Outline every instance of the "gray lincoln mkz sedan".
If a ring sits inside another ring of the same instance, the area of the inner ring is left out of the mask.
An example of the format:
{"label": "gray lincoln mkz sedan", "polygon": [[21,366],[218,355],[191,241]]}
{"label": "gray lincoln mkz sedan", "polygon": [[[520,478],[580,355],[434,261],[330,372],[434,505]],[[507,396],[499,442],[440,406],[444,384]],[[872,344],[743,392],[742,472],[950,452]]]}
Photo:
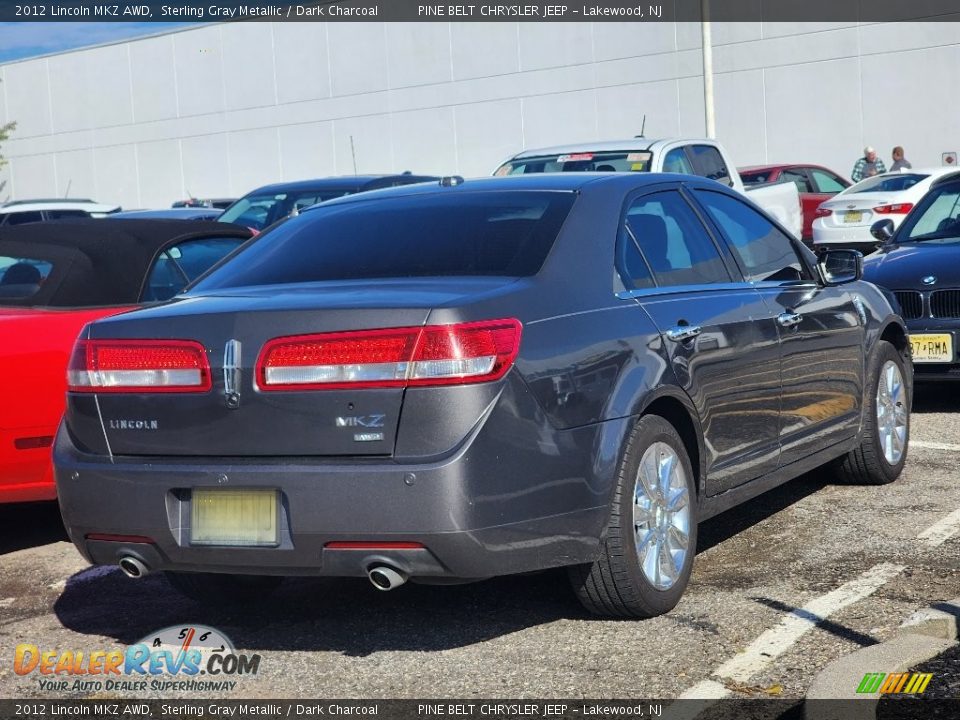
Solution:
{"label": "gray lincoln mkz sedan", "polygon": [[719,183],[687,176],[579,173],[435,182],[328,201],[276,226],[168,303],[93,322],[80,337],[70,362],[68,409],[54,448],[59,500],[72,541],[92,563],[117,564],[132,577],[163,570],[178,589],[196,598],[228,601],[258,594],[285,575],[365,576],[385,591],[410,580],[440,583],[566,566],[581,602],[597,614],[644,617],[666,612],[678,602],[691,574],[699,522],[818,466],[850,482],[879,484],[897,479],[907,456],[912,376],[905,325],[878,287],[861,280],[860,254],[841,250],[815,257],[748,201]]}

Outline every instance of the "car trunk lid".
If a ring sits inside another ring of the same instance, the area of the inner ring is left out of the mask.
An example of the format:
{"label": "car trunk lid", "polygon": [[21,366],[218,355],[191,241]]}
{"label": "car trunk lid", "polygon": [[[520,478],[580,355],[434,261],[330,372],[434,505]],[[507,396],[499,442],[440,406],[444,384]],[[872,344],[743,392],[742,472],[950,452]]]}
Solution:
{"label": "car trunk lid", "polygon": [[[433,308],[454,306],[508,285],[512,279],[441,278],[415,281],[383,281],[373,288],[366,282],[332,282],[233,290],[192,297],[90,326],[94,341],[197,342],[206,367],[194,378],[204,377],[196,388],[170,392],[118,391],[114,388],[89,388],[97,397],[104,432],[114,455],[219,456],[390,456],[393,452],[405,390],[406,357]],[[412,329],[406,332],[378,332],[390,328]]]}

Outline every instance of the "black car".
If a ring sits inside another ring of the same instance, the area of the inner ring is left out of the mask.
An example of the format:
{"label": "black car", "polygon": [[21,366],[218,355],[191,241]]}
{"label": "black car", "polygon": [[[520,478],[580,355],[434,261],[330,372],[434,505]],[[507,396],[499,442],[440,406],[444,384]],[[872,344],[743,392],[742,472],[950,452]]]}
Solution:
{"label": "black car", "polygon": [[692,572],[698,522],[822,465],[849,482],[888,483],[897,478],[906,460],[912,379],[906,328],[878,287],[860,281],[861,255],[852,251],[829,251],[819,260],[741,195],[713,181],[678,175],[569,173],[433,183],[354,196],[318,205],[270,230],[170,303],[93,323],[81,337],[71,363],[68,410],[54,450],[61,509],[72,540],[91,563],[119,564],[130,577],[161,569],[185,593],[222,603],[258,594],[282,575],[366,576],[381,590],[406,581],[447,582],[566,566],[582,604],[598,614],[646,617],[675,606]]}
{"label": "black car", "polygon": [[894,233],[890,221],[880,221],[872,226],[872,233],[882,244],[877,252],[867,258],[864,264],[865,278],[894,292],[909,330],[916,380],[960,380],[960,351],[957,346],[957,337],[960,330],[960,175],[951,175],[935,183]]}
{"label": "black car", "polygon": [[243,225],[259,231],[314,204],[349,195],[379,189],[439,180],[437,177],[405,173],[396,175],[361,175],[323,178],[273,184],[256,189],[226,208],[217,220]]}
{"label": "black car", "polygon": [[217,219],[222,214],[222,210],[211,207],[198,206],[194,207],[181,206],[167,209],[146,209],[123,211],[107,216],[108,219],[165,219],[188,220],[205,220],[212,221]]}

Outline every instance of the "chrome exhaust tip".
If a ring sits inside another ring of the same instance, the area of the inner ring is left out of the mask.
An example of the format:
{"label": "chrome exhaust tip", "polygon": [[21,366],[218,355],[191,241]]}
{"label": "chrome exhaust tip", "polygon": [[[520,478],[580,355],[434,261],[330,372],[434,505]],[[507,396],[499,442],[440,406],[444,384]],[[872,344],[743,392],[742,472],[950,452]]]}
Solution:
{"label": "chrome exhaust tip", "polygon": [[135,557],[127,555],[121,558],[118,563],[121,570],[127,577],[135,579],[141,578],[150,573],[150,569],[142,561]]}
{"label": "chrome exhaust tip", "polygon": [[391,567],[384,565],[377,565],[369,568],[367,572],[368,578],[373,586],[380,591],[390,591],[404,584],[407,580],[406,574]]}

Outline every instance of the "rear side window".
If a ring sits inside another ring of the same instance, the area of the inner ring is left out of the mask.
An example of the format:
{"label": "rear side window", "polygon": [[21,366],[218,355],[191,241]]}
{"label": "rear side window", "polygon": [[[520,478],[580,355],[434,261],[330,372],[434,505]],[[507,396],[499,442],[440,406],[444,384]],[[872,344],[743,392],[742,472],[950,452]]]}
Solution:
{"label": "rear side window", "polygon": [[1,224],[10,225],[15,225],[42,221],[43,217],[41,211],[26,211],[22,212],[13,212],[6,214],[6,220]]}
{"label": "rear side window", "polygon": [[810,182],[805,173],[801,171],[791,170],[785,170],[781,173],[780,180],[792,182],[797,186],[798,192],[803,193],[809,193],[813,192]]}
{"label": "rear side window", "polygon": [[680,194],[674,190],[640,197],[629,207],[625,220],[626,230],[635,239],[655,277],[658,286],[694,285],[730,282],[731,278],[716,247],[706,229]]}
{"label": "rear side window", "polygon": [[29,257],[16,257],[0,255],[0,304],[6,299],[16,298],[22,300],[28,299],[38,292],[42,284],[50,274],[52,267],[51,262]]}
{"label": "rear side window", "polygon": [[197,290],[254,285],[296,283],[331,280],[455,276],[526,276],[538,273],[576,197],[571,192],[466,192],[453,190],[443,193],[385,198],[317,208],[272,230],[197,285]]}
{"label": "rear side window", "polygon": [[759,212],[740,200],[718,192],[697,190],[697,198],[705,207],[711,218],[715,221],[729,241],[744,271],[745,278],[749,281],[796,281],[810,279],[805,266],[800,260],[790,238]]}
{"label": "rear side window", "polygon": [[76,219],[91,218],[90,214],[86,211],[73,209],[61,209],[59,210],[49,210],[45,211],[48,220],[55,220],[72,218]]}
{"label": "rear side window", "polygon": [[150,270],[142,295],[142,300],[146,302],[167,300],[180,292],[190,283],[239,246],[244,241],[237,238],[207,238],[189,240],[165,249],[155,260]]}
{"label": "rear side window", "polygon": [[720,182],[727,185],[731,185],[730,174],[720,153],[716,147],[709,145],[694,145],[690,147],[695,174]]}
{"label": "rear side window", "polygon": [[818,192],[825,193],[836,193],[845,189],[848,186],[834,175],[817,169],[813,169],[810,171]]}
{"label": "rear side window", "polygon": [[763,184],[769,182],[769,178],[774,174],[773,171],[749,171],[740,173],[741,179],[745,187],[750,187]]}

